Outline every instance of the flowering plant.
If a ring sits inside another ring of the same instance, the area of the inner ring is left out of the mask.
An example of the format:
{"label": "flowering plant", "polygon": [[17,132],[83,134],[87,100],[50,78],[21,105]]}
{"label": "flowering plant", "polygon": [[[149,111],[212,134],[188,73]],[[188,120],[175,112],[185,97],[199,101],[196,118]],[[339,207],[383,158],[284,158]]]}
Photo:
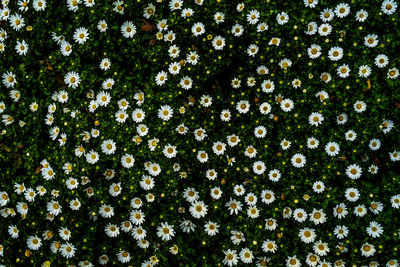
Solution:
{"label": "flowering plant", "polygon": [[331,2],[319,0],[290,1],[166,0],[147,1],[45,0],[1,0],[0,11],[0,113],[2,121],[0,131],[0,265],[65,266],[125,265],[130,266],[324,266],[399,266],[400,196],[400,143],[398,126],[400,113],[399,54],[399,12],[396,0]]}

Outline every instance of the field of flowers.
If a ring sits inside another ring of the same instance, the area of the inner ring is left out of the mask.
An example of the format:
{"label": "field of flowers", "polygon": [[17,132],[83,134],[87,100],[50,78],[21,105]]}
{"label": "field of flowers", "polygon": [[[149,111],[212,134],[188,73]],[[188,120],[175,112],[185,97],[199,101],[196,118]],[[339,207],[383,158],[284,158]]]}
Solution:
{"label": "field of flowers", "polygon": [[400,139],[400,23],[398,3],[394,0],[348,0],[344,1],[312,0],[281,1],[275,0],[102,0],[1,0],[0,11],[0,266],[285,266],[290,267],[377,266],[398,267],[400,263]]}

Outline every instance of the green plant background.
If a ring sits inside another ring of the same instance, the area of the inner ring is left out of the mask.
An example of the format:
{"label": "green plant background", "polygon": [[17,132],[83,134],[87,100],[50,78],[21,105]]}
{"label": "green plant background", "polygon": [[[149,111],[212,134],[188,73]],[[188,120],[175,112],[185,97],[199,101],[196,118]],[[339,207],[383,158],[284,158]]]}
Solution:
{"label": "green plant background", "polygon": [[[7,30],[6,51],[1,54],[0,74],[9,71],[16,73],[21,99],[13,103],[5,86],[0,89],[0,101],[4,101],[7,108],[4,113],[13,116],[15,121],[12,125],[0,127],[7,132],[0,136],[0,190],[9,192],[12,204],[24,198],[12,193],[14,183],[23,183],[28,187],[45,186],[49,193],[29,205],[28,217],[1,218],[0,243],[5,247],[0,262],[10,267],[18,264],[38,266],[48,259],[53,265],[77,264],[79,260],[88,260],[97,265],[98,256],[106,253],[114,264],[120,265],[115,256],[119,249],[128,250],[133,257],[130,264],[136,266],[156,254],[162,266],[215,266],[222,263],[224,249],[238,249],[245,246],[251,249],[257,257],[265,255],[260,246],[265,239],[275,239],[279,250],[270,256],[272,266],[283,266],[287,256],[296,255],[303,262],[312,245],[304,245],[297,236],[300,227],[313,226],[310,221],[301,225],[291,220],[282,220],[283,207],[303,208],[310,212],[315,208],[324,208],[329,220],[321,227],[315,227],[318,237],[329,244],[331,251],[326,259],[332,262],[338,259],[360,266],[372,260],[361,256],[359,249],[364,242],[372,242],[378,250],[373,259],[384,261],[398,257],[399,210],[390,208],[390,197],[399,192],[399,164],[389,160],[388,153],[399,148],[399,109],[395,103],[400,100],[399,81],[386,79],[387,68],[379,69],[374,66],[370,78],[371,89],[366,91],[367,79],[356,76],[359,65],[372,64],[375,56],[382,53],[389,57],[389,67],[400,67],[399,47],[400,37],[398,12],[391,16],[380,13],[381,1],[352,1],[350,16],[330,21],[334,31],[327,37],[305,35],[306,26],[311,20],[320,24],[319,13],[326,7],[334,8],[338,2],[322,1],[313,9],[305,8],[301,1],[243,1],[246,9],[240,13],[236,11],[237,1],[205,0],[202,6],[195,5],[193,1],[183,1],[195,10],[194,17],[183,19],[178,11],[169,11],[168,2],[156,3],[156,14],[147,21],[154,24],[164,17],[177,37],[174,43],[181,48],[180,60],[190,51],[197,50],[201,60],[194,66],[187,64],[175,78],[171,74],[166,84],[160,88],[154,81],[155,75],[173,61],[168,55],[168,43],[156,40],[153,46],[149,40],[155,40],[155,32],[141,31],[143,9],[148,1],[125,1],[125,15],[114,13],[112,1],[98,1],[94,7],[88,8],[81,4],[77,12],[68,11],[64,2],[51,0],[44,12],[19,12],[15,0],[9,4],[10,10],[21,13],[32,30],[13,31],[5,21],[0,21],[0,28]],[[136,196],[144,199],[145,192],[139,186],[139,179],[145,172],[142,164],[147,161],[160,163],[162,174],[155,178],[155,202],[145,204],[142,209],[146,216],[145,226],[151,246],[145,250],[138,248],[134,239],[123,232],[114,240],[105,236],[103,227],[110,222],[118,224],[129,217],[130,199]],[[278,198],[272,205],[259,204],[260,218],[248,219],[245,209],[237,216],[230,216],[224,206],[232,195],[234,185],[244,183],[247,192],[258,194],[264,189],[272,189]],[[26,258],[26,236],[41,235],[44,230],[56,232],[63,225],[72,231],[72,242],[78,249],[74,259],[67,260],[50,252],[48,240],[39,249]],[[130,140],[136,133],[136,125],[130,118],[123,124],[115,122],[114,113],[118,110],[117,99],[126,98],[132,106],[128,112],[135,106],[134,93],[144,91],[145,101],[141,108],[147,113],[145,123],[149,128],[149,134],[139,146]],[[69,100],[64,104],[57,103],[55,123],[68,137],[67,144],[61,148],[57,141],[51,141],[44,120],[52,93],[61,89],[68,90]],[[349,78],[341,79],[336,74],[337,66],[325,56],[312,61],[307,55],[307,48],[314,43],[321,45],[325,54],[329,47],[337,45],[344,49],[343,62],[347,63],[352,71]],[[361,194],[358,203],[383,202],[386,208],[378,215],[369,214],[356,220],[351,208],[356,205],[344,199],[344,189],[351,186],[358,188]],[[277,93],[294,101],[295,111],[284,113],[275,100],[276,94],[264,94],[259,87],[264,77],[255,75],[258,65],[266,65],[271,72],[265,77],[275,81]],[[82,158],[75,157],[74,148],[82,143],[86,150],[98,150],[103,139],[113,139],[118,145],[114,156],[101,155],[98,164],[90,165]],[[114,78],[116,83],[110,93],[113,100],[107,108],[99,108],[94,114],[87,111],[89,101],[86,97],[87,91],[101,92],[101,83],[106,78]],[[181,196],[184,189],[189,186],[197,189],[210,210],[205,219],[192,219],[188,211],[189,205]],[[254,160],[244,156],[243,151],[248,144],[258,148],[257,160],[265,161],[268,170],[277,168],[282,172],[282,179],[277,183],[269,182],[267,174],[256,176],[250,171]],[[241,137],[241,144],[226,151],[229,156],[235,157],[236,164],[227,166],[226,157],[212,154],[211,145],[216,141],[224,141],[229,133]],[[50,189],[59,189],[63,213],[52,222],[46,220],[46,204],[51,198]],[[71,191],[66,188],[65,180],[69,177],[89,176],[95,195],[89,199],[81,186]],[[118,175],[112,180],[121,182],[124,198],[112,198],[108,192],[108,182],[102,178],[106,168],[114,168]],[[344,241],[350,252],[340,255],[335,247],[338,241],[332,232],[337,223],[349,226],[350,234]],[[261,13],[261,20],[269,24],[268,32],[260,33],[246,22],[246,13],[255,8]],[[171,242],[163,242],[156,235],[155,227],[165,220],[174,225],[177,233]],[[116,215],[110,219],[89,220],[89,212],[97,211],[102,202],[114,206]],[[65,36],[73,46],[73,53],[65,58],[51,38],[51,32]],[[46,181],[35,171],[42,159],[47,159],[57,174],[55,181]],[[60,81],[68,71],[78,71],[83,83],[76,89],[66,88]],[[372,219],[384,225],[384,235],[376,239],[369,238],[364,229]],[[77,27],[87,27],[91,38],[83,46],[73,42],[72,35]],[[328,141],[337,141],[346,160],[326,155],[323,149]],[[122,38],[119,27],[127,19],[137,26],[137,34],[131,39]],[[174,110],[174,117],[165,123],[157,118],[157,110],[161,104],[169,104]],[[364,169],[360,180],[350,180],[345,174],[345,167],[355,162]],[[269,101],[279,119],[275,122],[258,112],[258,104]],[[340,221],[332,216],[332,208],[341,201],[348,205],[349,215]],[[84,144],[79,133],[92,129],[97,119],[100,137]],[[181,218],[191,219],[197,226],[195,234],[185,234],[178,229]],[[306,168],[296,169],[289,163],[293,153],[303,153],[307,158]],[[203,230],[206,219],[220,224],[220,234],[211,238]],[[230,241],[231,229],[241,230],[246,236],[245,245],[235,246]],[[207,38],[209,34],[213,37],[221,34],[226,40],[226,47],[216,52]],[[363,37],[370,33],[379,35],[379,44],[374,50],[363,46]],[[308,125],[308,114],[320,111],[326,119],[320,127]],[[174,159],[166,159],[161,150],[168,143],[178,146],[178,156]],[[130,170],[122,168],[119,158],[126,153],[134,155],[136,164]],[[17,40],[27,40],[29,48],[27,56],[20,56],[13,50]],[[249,113],[239,115],[235,110],[236,101],[247,100],[252,104]],[[206,34],[194,38],[190,29],[197,20],[205,24]],[[194,140],[192,131],[200,126],[206,130],[208,137],[203,143]],[[187,91],[178,87],[179,79],[186,75],[193,79],[194,87]],[[379,127],[384,118],[394,121],[395,127],[385,136]],[[193,151],[206,150],[211,158],[206,164],[199,164]],[[370,15],[365,23],[355,22],[354,15],[358,9],[366,9]],[[245,34],[238,38],[230,34],[231,26],[237,22],[245,27]],[[318,195],[312,191],[312,183],[321,179],[329,189]],[[22,236],[14,241],[8,236],[7,228],[11,224],[17,225]],[[224,193],[221,199],[212,201],[208,189],[219,185]],[[77,197],[83,202],[79,213],[68,209],[67,202]],[[321,144],[317,150],[307,150],[306,139],[311,136],[318,138]],[[274,231],[266,231],[264,218],[277,218],[279,227]],[[289,23],[280,26],[276,22],[276,13],[286,11],[290,17]],[[253,132],[256,125],[266,126],[267,138],[255,139]],[[160,138],[160,147],[152,153],[147,146],[147,140],[154,136]],[[202,108],[198,101],[204,93],[213,97],[211,108]],[[256,43],[261,50],[254,58],[245,54],[248,44]],[[364,100],[368,110],[359,114],[354,112],[353,105],[356,100]],[[220,111],[228,107],[233,115],[229,124],[220,121]],[[382,147],[377,151],[370,151],[367,144],[371,138],[381,139]],[[184,123],[191,130],[183,138],[174,131],[178,123]],[[345,142],[344,135],[349,128],[355,130],[358,136],[355,142]],[[336,116],[343,112],[349,115],[349,122],[343,126],[336,125]],[[294,65],[285,72],[277,64],[283,58],[290,58]],[[105,72],[98,67],[103,56],[111,59],[111,69]],[[212,182],[205,178],[206,168],[218,170],[218,179]],[[216,25],[212,17],[217,10],[225,13],[225,23]],[[176,161],[189,176],[183,180],[171,167]],[[313,95],[320,90],[326,90],[331,98],[322,103]],[[318,78],[323,70],[332,73],[332,81],[327,85]],[[109,27],[106,33],[100,33],[96,27],[100,19],[106,19]],[[279,142],[285,138],[293,142],[289,152],[280,150]],[[257,77],[257,87],[249,88],[244,84],[248,76]],[[63,174],[63,162],[70,162],[74,168],[71,175]],[[377,175],[368,174],[367,169],[373,162],[380,167]],[[62,112],[64,107],[82,112],[74,118]],[[271,37],[281,37],[281,46],[267,46]],[[233,89],[229,83],[236,77],[242,80],[241,88]],[[292,88],[291,81],[297,77],[302,81],[301,88]],[[39,110],[33,113],[28,109],[32,101],[38,102]],[[175,257],[169,251],[169,246],[178,244],[179,252]],[[177,112],[180,106],[187,107],[184,115]],[[193,106],[188,105],[189,95],[196,100]],[[301,197],[307,193],[312,197],[307,202]],[[178,207],[186,207],[185,215],[178,212]],[[23,128],[18,125],[18,119],[27,123]],[[342,39],[338,32],[342,30],[346,33]],[[226,184],[219,183],[222,178],[226,179]]]}

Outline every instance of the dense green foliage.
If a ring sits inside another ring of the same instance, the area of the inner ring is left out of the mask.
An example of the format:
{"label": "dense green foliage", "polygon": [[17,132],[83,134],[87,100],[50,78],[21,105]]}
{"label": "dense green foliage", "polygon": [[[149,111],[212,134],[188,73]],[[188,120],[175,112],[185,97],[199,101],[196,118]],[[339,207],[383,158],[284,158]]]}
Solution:
{"label": "dense green foliage", "polygon": [[[314,266],[309,257],[319,260],[320,266],[378,266],[398,266],[400,219],[400,147],[399,20],[396,2],[375,0],[343,2],[322,1],[226,0],[156,0],[152,1],[48,0],[2,0],[0,20],[0,111],[2,118],[0,132],[0,263],[6,266],[23,265],[42,266],[98,266],[107,255],[109,265],[154,266],[220,266],[224,265],[291,266]],[[187,233],[181,225],[186,219],[195,225],[194,231]],[[135,226],[146,231],[144,239],[133,236]],[[112,206],[114,213],[109,218],[103,213],[104,205]],[[236,244],[233,230],[245,238]],[[252,193],[259,200],[250,204]],[[304,231],[312,234],[309,240],[304,236]],[[218,229],[214,236],[210,224]]]}

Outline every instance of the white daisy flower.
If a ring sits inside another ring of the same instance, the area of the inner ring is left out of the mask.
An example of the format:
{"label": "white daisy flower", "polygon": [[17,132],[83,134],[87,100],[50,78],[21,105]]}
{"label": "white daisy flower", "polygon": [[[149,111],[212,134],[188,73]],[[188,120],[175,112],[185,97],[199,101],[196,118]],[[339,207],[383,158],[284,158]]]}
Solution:
{"label": "white daisy flower", "polygon": [[183,5],[183,1],[181,0],[170,0],[169,5],[169,6],[171,10],[172,11],[181,9]]}
{"label": "white daisy flower", "polygon": [[301,229],[300,230],[298,236],[303,242],[307,244],[312,243],[314,242],[317,235],[316,234],[314,229],[308,228],[303,228]]}
{"label": "white daisy flower", "polygon": [[217,199],[216,200],[221,198],[223,192],[222,191],[219,187],[214,187],[210,189],[210,194],[213,199]]}
{"label": "white daisy flower", "polygon": [[139,225],[143,224],[145,220],[145,216],[143,212],[141,210],[135,209],[130,212],[130,216],[129,217],[131,222],[135,225]]}
{"label": "white daisy flower", "polygon": [[374,201],[370,203],[369,210],[373,213],[377,215],[378,214],[381,212],[382,212],[384,206],[383,205],[381,202],[376,202]]}
{"label": "white daisy flower", "polygon": [[163,150],[163,154],[168,158],[172,158],[176,157],[177,152],[176,148],[177,147],[169,144],[165,146]]}
{"label": "white daisy flower", "polygon": [[293,110],[294,108],[294,102],[290,99],[285,99],[281,101],[280,104],[281,109],[285,112],[289,112]]}
{"label": "white daisy flower", "polygon": [[253,163],[253,172],[258,175],[262,175],[265,172],[266,168],[265,163],[261,161],[257,161]]}
{"label": "white daisy flower", "polygon": [[340,66],[337,69],[337,73],[339,77],[343,78],[347,78],[349,76],[350,70],[349,66],[346,64],[344,64]]}
{"label": "white daisy flower", "polygon": [[309,22],[307,25],[307,30],[304,32],[308,35],[314,35],[318,30],[318,26],[316,22],[312,21],[313,22]]}
{"label": "white daisy flower", "polygon": [[395,162],[400,160],[400,152],[398,151],[392,151],[394,152],[389,152],[389,156],[392,162],[393,161]]}
{"label": "white daisy flower", "polygon": [[204,163],[208,161],[208,154],[204,151],[198,151],[197,155],[197,159],[198,159],[200,163]]}
{"label": "white daisy flower", "polygon": [[391,15],[395,13],[398,6],[397,2],[396,2],[393,0],[386,0],[382,2],[381,6],[381,10],[383,13],[387,15]]}
{"label": "white daisy flower", "polygon": [[175,232],[173,228],[175,226],[171,225],[170,225],[166,222],[162,222],[160,226],[157,227],[157,235],[159,238],[160,236],[163,241],[167,241],[171,240],[174,235],[175,237]]}
{"label": "white daisy flower", "polygon": [[99,156],[97,152],[93,150],[91,150],[84,156],[86,157],[86,161],[91,164],[95,164],[99,159]]}
{"label": "white daisy flower", "polygon": [[243,260],[241,261],[247,264],[250,263],[252,263],[252,262],[254,258],[253,252],[250,249],[246,248],[242,248],[242,250],[241,250],[239,255],[241,260]]}
{"label": "white daisy flower", "polygon": [[22,42],[18,41],[17,42],[16,46],[15,47],[16,52],[20,55],[26,55],[28,51],[29,47],[29,45],[24,41],[26,40],[22,40]]}
{"label": "white daisy flower", "polygon": [[123,36],[123,37],[128,38],[132,38],[136,33],[137,29],[133,22],[129,21],[125,21],[121,26],[121,28],[120,29]]}
{"label": "white daisy flower", "polygon": [[327,23],[325,23],[321,24],[318,28],[318,32],[320,36],[328,36],[332,31],[332,27],[331,25]]}
{"label": "white daisy flower", "polygon": [[323,182],[321,181],[317,181],[313,183],[313,187],[312,187],[314,192],[318,193],[322,193],[325,189],[325,186]]}
{"label": "white daisy flower", "polygon": [[393,79],[397,79],[399,76],[399,69],[395,68],[392,68],[388,70],[387,74],[387,78]]}
{"label": "white daisy flower", "polygon": [[242,2],[238,4],[237,3],[236,9],[238,12],[242,12],[245,7],[244,3]]}
{"label": "white daisy flower", "polygon": [[366,20],[368,16],[368,12],[363,9],[362,9],[358,11],[357,12],[355,16],[355,17],[358,22],[364,22]]}
{"label": "white daisy flower", "polygon": [[149,168],[146,170],[148,170],[150,175],[154,176],[158,176],[161,172],[161,169],[159,164],[155,163],[150,163]]}
{"label": "white daisy flower", "polygon": [[264,138],[266,135],[267,131],[265,127],[263,126],[259,126],[254,129],[254,134],[256,138]]}
{"label": "white daisy flower", "polygon": [[280,12],[282,13],[278,13],[276,17],[277,22],[279,25],[283,25],[287,23],[289,20],[289,15],[285,12]]}
{"label": "white daisy flower", "polygon": [[361,248],[360,251],[361,249],[361,255],[365,257],[369,257],[374,255],[376,251],[375,247],[374,246],[374,245],[368,243],[364,243]]}
{"label": "white daisy flower", "polygon": [[99,106],[104,106],[104,107],[108,106],[109,102],[110,104],[111,98],[111,97],[109,93],[104,91],[102,91],[97,94],[96,100]]}
{"label": "white daisy flower", "polygon": [[128,109],[129,107],[129,102],[124,98],[123,98],[119,100],[117,104],[118,104],[119,109],[124,110]]}
{"label": "white daisy flower", "polygon": [[269,27],[266,23],[262,22],[258,24],[257,27],[257,32],[263,32],[269,29]]}
{"label": "white daisy flower", "polygon": [[102,84],[102,88],[106,90],[109,89],[111,89],[113,86],[115,82],[113,78],[109,78],[105,80],[104,80]]}
{"label": "white daisy flower", "polygon": [[[20,14],[16,13],[17,14],[10,15],[8,18],[10,25],[14,30],[18,31],[22,29],[25,25],[25,20]],[[4,17],[4,10],[2,16]],[[8,10],[8,9],[9,8],[5,9]]]}
{"label": "white daisy flower", "polygon": [[184,124],[180,124],[176,127],[175,131],[176,130],[178,134],[185,135],[186,135],[186,134],[188,131],[188,126],[187,128]]}
{"label": "white daisy flower", "polygon": [[392,207],[396,209],[400,209],[400,194],[398,194],[393,196],[392,196],[390,200]]}
{"label": "white daisy flower", "polygon": [[343,203],[339,203],[341,204],[337,204],[333,209],[333,215],[338,218],[341,219],[345,217],[348,213],[346,205]]}
{"label": "white daisy flower", "polygon": [[64,81],[67,86],[68,84],[68,87],[73,87],[71,88],[76,89],[79,85],[81,81],[79,74],[76,72],[68,72],[64,77]]}
{"label": "white daisy flower", "polygon": [[219,225],[216,223],[209,221],[204,225],[205,231],[209,236],[213,236],[217,234],[219,231]]}
{"label": "white daisy flower", "polygon": [[355,207],[354,210],[354,214],[358,217],[362,217],[366,215],[367,214],[367,210],[365,206],[363,205],[359,205]]}
{"label": "white daisy flower", "polygon": [[315,59],[319,57],[321,54],[321,46],[320,46],[316,44],[313,44],[307,49],[308,55],[311,59]]}
{"label": "white daisy flower", "polygon": [[178,62],[171,62],[169,66],[169,70],[168,68],[169,73],[173,74],[171,75],[175,75],[179,74],[181,67],[180,63]]}
{"label": "white daisy flower", "polygon": [[180,50],[178,46],[174,45],[173,45],[169,47],[168,52],[170,57],[175,58],[179,56]]}
{"label": "white daisy flower", "polygon": [[377,238],[381,236],[383,233],[384,232],[383,227],[379,223],[375,221],[371,221],[369,225],[366,229],[367,234],[373,238]]}
{"label": "white daisy flower", "polygon": [[0,53],[3,53],[5,51],[6,45],[2,42],[0,40]]}
{"label": "white daisy flower", "polygon": [[173,109],[168,105],[162,105],[158,110],[158,116],[161,120],[165,121],[169,121],[172,118],[173,114]]}
{"label": "white daisy flower", "polygon": [[337,61],[343,58],[343,49],[341,47],[335,46],[333,48],[332,46],[328,52],[328,57],[333,61]]}
{"label": "white daisy flower", "polygon": [[266,93],[272,93],[274,91],[275,87],[274,82],[270,80],[264,80],[262,84],[261,85],[262,91]]}
{"label": "white daisy flower", "polygon": [[168,79],[168,76],[166,72],[164,71],[162,71],[158,73],[155,78],[155,81],[158,86],[162,86]]}
{"label": "white daisy flower", "polygon": [[294,155],[293,155],[291,159],[291,162],[294,167],[301,168],[305,166],[306,162],[306,157],[303,155],[299,153]]}
{"label": "white daisy flower", "polygon": [[155,183],[153,178],[152,177],[147,175],[143,175],[141,180],[140,182],[140,186],[145,190],[150,190],[154,187]]}
{"label": "white daisy flower", "polygon": [[18,228],[14,225],[9,225],[8,228],[8,232],[11,237],[15,239],[19,237],[19,232]]}
{"label": "white daisy flower", "polygon": [[231,215],[235,214],[236,215],[242,210],[242,206],[241,202],[234,199],[230,198],[230,201],[226,202],[225,206],[227,207]]}
{"label": "white daisy flower", "polygon": [[334,16],[334,14],[333,10],[329,8],[325,8],[320,14],[320,19],[324,22],[328,22],[332,20],[333,20]]}
{"label": "white daisy flower", "polygon": [[73,38],[75,41],[76,42],[80,44],[84,44],[89,38],[89,33],[87,29],[83,27],[80,27],[76,29],[74,33]]}
{"label": "white daisy flower", "polygon": [[225,44],[225,38],[224,38],[221,36],[215,36],[212,41],[212,44],[215,50],[222,50],[224,48]]}
{"label": "white daisy flower", "polygon": [[254,44],[250,44],[247,50],[247,54],[250,56],[254,57],[258,52],[259,50],[258,46]]}
{"label": "white daisy flower", "polygon": [[133,167],[135,161],[134,157],[130,154],[126,154],[121,157],[121,163],[124,168],[129,168]]}
{"label": "white daisy flower", "polygon": [[254,9],[250,11],[249,12],[246,17],[248,22],[253,25],[257,23],[259,20],[260,16],[260,12],[257,10]]}
{"label": "white daisy flower", "polygon": [[109,58],[103,58],[100,63],[100,67],[102,71],[103,70],[106,71],[111,68],[111,62]]}
{"label": "white daisy flower", "polygon": [[345,196],[347,200],[351,202],[355,202],[359,199],[360,195],[359,191],[355,188],[347,188],[345,192]]}
{"label": "white daisy flower", "polygon": [[12,72],[8,71],[8,72],[2,74],[2,79],[3,85],[7,87],[8,88],[12,87],[13,88],[17,82],[15,74]]}
{"label": "white daisy flower", "polygon": [[368,167],[368,172],[370,172],[372,174],[377,174],[379,169],[378,166],[374,165],[376,164],[371,164],[369,168]]}
{"label": "white daisy flower", "polygon": [[129,252],[122,250],[117,253],[117,257],[120,262],[123,263],[127,263],[131,261],[131,257]]}
{"label": "white daisy flower", "polygon": [[307,219],[308,215],[305,210],[301,208],[298,208],[293,211],[293,217],[296,221],[300,222],[304,222]]}
{"label": "white daisy flower", "polygon": [[69,206],[71,209],[72,210],[79,210],[79,209],[81,206],[81,202],[76,198],[74,199],[69,202]]}
{"label": "white daisy flower", "polygon": [[196,65],[198,62],[200,58],[199,54],[195,51],[190,51],[192,52],[188,53],[186,59],[187,63],[189,63],[193,65]]}
{"label": "white daisy flower", "polygon": [[214,20],[216,24],[219,24],[224,22],[225,20],[225,14],[221,12],[216,12],[214,15]]}
{"label": "white daisy flower", "polygon": [[71,190],[76,188],[80,185],[79,184],[78,180],[72,177],[71,177],[67,179],[65,183],[68,189],[69,189]]}
{"label": "white daisy flower", "polygon": [[200,104],[204,107],[208,107],[212,105],[212,97],[211,97],[208,95],[203,95],[200,100]]}
{"label": "white daisy flower", "polygon": [[362,173],[362,170],[360,166],[356,164],[350,164],[346,169],[346,174],[349,178],[354,180],[360,178]]}
{"label": "white daisy flower", "polygon": [[185,18],[189,18],[189,17],[193,16],[194,12],[195,11],[191,8],[184,8],[181,13],[181,17]]}
{"label": "white daisy flower", "polygon": [[334,234],[338,239],[342,239],[346,237],[347,237],[349,232],[348,227],[347,227],[344,225],[340,225],[336,226],[334,230]]}
{"label": "white daisy flower", "polygon": [[100,20],[97,25],[97,29],[101,32],[106,32],[107,28],[108,30],[108,25],[106,21],[104,20]]}
{"label": "white daisy flower", "polygon": [[276,244],[277,243],[273,240],[270,240],[269,239],[265,240],[262,244],[262,248],[265,253],[275,253],[278,247]]}
{"label": "white daisy flower", "polygon": [[292,63],[293,62],[289,59],[286,58],[282,59],[279,63],[279,65],[281,68],[286,70],[287,68],[291,67]]}
{"label": "white daisy flower", "polygon": [[245,201],[247,205],[251,206],[255,206],[257,203],[258,198],[257,197],[254,193],[251,192],[249,193],[245,196]]}
{"label": "white daisy flower", "polygon": [[316,138],[312,137],[311,137],[307,139],[307,147],[310,149],[314,149],[318,147],[319,146],[319,142]]}
{"label": "white daisy flower", "polygon": [[363,65],[359,67],[359,70],[358,75],[361,77],[368,78],[371,73],[371,68],[367,65]]}
{"label": "white daisy flower", "polygon": [[191,29],[192,32],[195,37],[199,36],[205,33],[205,27],[203,23],[199,22],[198,22],[194,24]]}
{"label": "white daisy flower", "polygon": [[341,3],[336,6],[334,11],[336,16],[340,18],[346,17],[350,12],[350,5],[346,3]]}
{"label": "white daisy flower", "polygon": [[220,117],[222,121],[230,121],[231,117],[231,114],[229,110],[222,110],[221,113]]}
{"label": "white daisy flower", "polygon": [[354,104],[353,106],[355,111],[355,112],[360,113],[361,113],[365,111],[367,107],[367,104],[363,101],[357,100]]}
{"label": "white daisy flower", "polygon": [[239,258],[235,250],[228,249],[223,251],[225,255],[225,256],[222,262],[223,262],[224,265],[233,266],[233,265],[237,265],[238,261],[238,257]]}
{"label": "white daisy flower", "polygon": [[143,9],[143,16],[148,19],[152,16],[154,16],[156,10],[156,6],[155,8],[154,4],[151,3]]}
{"label": "white daisy flower", "polygon": [[250,103],[246,100],[241,100],[237,102],[236,107],[237,111],[242,114],[244,114],[248,112],[250,108]]}
{"label": "white daisy flower", "polygon": [[379,149],[381,145],[381,141],[378,139],[371,139],[369,143],[369,148],[374,151],[378,150]]}
{"label": "white daisy flower", "polygon": [[317,126],[321,125],[324,120],[324,118],[322,114],[318,112],[314,112],[309,115],[309,119],[308,120],[310,125]]}
{"label": "white daisy flower", "polygon": [[325,147],[325,152],[330,156],[335,156],[339,154],[340,150],[339,144],[335,142],[328,142]]}
{"label": "white daisy flower", "polygon": [[272,45],[279,46],[280,44],[281,39],[276,37],[272,37],[269,42],[268,45]]}
{"label": "white daisy flower", "polygon": [[382,68],[386,67],[389,63],[389,60],[387,56],[383,54],[378,54],[380,55],[377,55],[374,62],[377,67]]}
{"label": "white daisy flower", "polygon": [[326,256],[330,250],[327,243],[323,242],[321,240],[317,242],[315,242],[313,246],[314,252],[320,256]]}
{"label": "white daisy flower", "polygon": [[47,203],[47,211],[52,215],[56,216],[61,213],[62,208],[60,204],[56,201],[53,200]]}
{"label": "white daisy flower", "polygon": [[29,236],[27,240],[27,244],[28,248],[33,250],[37,250],[41,247],[42,243],[40,238],[36,236]]}
{"label": "white daisy flower", "polygon": [[367,34],[369,35],[365,36],[364,41],[364,45],[368,47],[373,48],[377,46],[379,41],[378,38],[379,37],[375,34]]}
{"label": "white daisy flower", "polygon": [[180,81],[180,85],[183,89],[188,90],[192,88],[193,84],[193,80],[188,76],[183,76],[185,77],[182,77]]}

